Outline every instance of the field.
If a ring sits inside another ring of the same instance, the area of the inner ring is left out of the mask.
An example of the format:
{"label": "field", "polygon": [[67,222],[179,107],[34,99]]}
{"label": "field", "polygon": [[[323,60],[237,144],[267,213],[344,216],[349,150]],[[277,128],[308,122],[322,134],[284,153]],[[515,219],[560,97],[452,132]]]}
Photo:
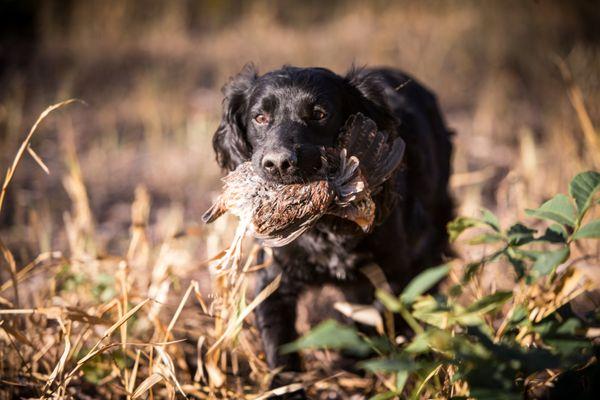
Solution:
{"label": "field", "polygon": [[[520,220],[540,227],[524,212],[563,192],[578,172],[600,169],[600,33],[597,27],[600,17],[592,2],[440,2],[335,1],[325,6],[315,1],[303,2],[181,1],[25,2],[0,0],[0,171],[7,171],[36,119],[50,105],[73,98],[82,99],[54,110],[40,123],[15,170],[0,210],[0,398],[170,398],[256,398],[268,388],[271,375],[265,366],[251,312],[254,305],[251,272],[255,267],[252,245],[245,246],[246,270],[232,280],[209,273],[215,266],[209,260],[229,245],[235,229],[234,219],[205,227],[199,219],[220,188],[220,172],[215,162],[210,140],[220,118],[221,86],[251,60],[263,72],[285,64],[326,67],[343,74],[351,65],[387,65],[402,68],[436,92],[449,126],[455,131],[452,189],[460,216],[476,217],[483,206],[495,213],[504,228]],[[310,373],[296,378],[315,399],[362,399],[391,388],[386,376],[341,370],[344,361],[327,349],[306,352]],[[599,243],[590,241],[573,250],[576,266],[589,280],[573,306],[583,314],[598,307],[594,284],[598,279]],[[332,308],[342,295],[332,287],[307,292],[299,308],[301,332],[336,314]],[[475,299],[514,284],[506,262],[488,264],[475,283]],[[458,242],[455,246],[461,264],[489,250]],[[444,396],[428,390],[416,391],[416,397]],[[456,387],[454,395],[467,389]]]}

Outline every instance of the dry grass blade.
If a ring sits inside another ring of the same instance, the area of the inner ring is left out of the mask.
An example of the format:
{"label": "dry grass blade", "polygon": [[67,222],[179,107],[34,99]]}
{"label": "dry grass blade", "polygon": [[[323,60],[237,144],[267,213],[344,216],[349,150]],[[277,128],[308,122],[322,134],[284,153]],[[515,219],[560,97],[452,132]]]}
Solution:
{"label": "dry grass blade", "polygon": [[138,349],[136,352],[136,356],[134,364],[128,384],[127,388],[130,393],[133,392],[133,388],[134,388],[139,366],[140,357],[142,352]]}
{"label": "dry grass blade", "polygon": [[460,188],[466,186],[475,185],[483,183],[491,179],[496,173],[496,169],[493,167],[486,167],[480,170],[460,173],[456,173],[451,176],[451,187],[455,189]]}
{"label": "dry grass blade", "polygon": [[600,328],[588,328],[586,332],[586,337],[589,338],[594,339],[600,337]]}
{"label": "dry grass blade", "polygon": [[308,380],[303,383],[294,383],[283,386],[281,386],[263,393],[257,397],[253,397],[252,400],[264,400],[270,398],[273,396],[280,396],[284,394],[296,392],[297,391],[310,386],[316,386],[321,385],[327,382],[341,377],[345,372],[339,372],[332,375],[321,378],[313,379]]}
{"label": "dry grass blade", "polygon": [[[62,260],[63,258],[62,253],[57,251],[47,252],[39,254],[36,258],[24,267],[19,270],[16,275],[17,279],[17,283],[27,278],[27,274],[33,270],[36,267],[46,261],[51,260]],[[0,286],[0,292],[4,291],[15,285],[12,279],[5,282]]]}
{"label": "dry grass blade", "polygon": [[169,380],[175,385],[177,389],[183,396],[183,397],[187,399],[187,397],[180,384],[176,376],[174,364],[171,358],[161,346],[156,346],[155,349],[159,356],[162,363],[157,365],[162,365],[165,371],[170,379]]}
{"label": "dry grass blade", "polygon": [[[389,293],[393,293],[392,289],[383,271],[379,265],[375,263],[369,263],[360,270],[370,281],[374,288],[379,289],[383,289]],[[394,317],[390,311],[386,309],[384,312],[384,323],[387,330],[388,336],[391,340],[395,340],[396,333]]]}
{"label": "dry grass blade", "polygon": [[385,290],[390,293],[394,293],[393,292],[381,267],[375,263],[369,263],[364,267],[360,270],[369,280],[374,287]]}
{"label": "dry grass blade", "polygon": [[[13,286],[14,294],[15,297],[14,302],[17,308],[20,308],[20,303],[18,287],[18,279],[16,263],[14,257],[11,252],[4,244],[0,238],[0,250],[9,267],[9,272],[11,277],[11,281]],[[1,201],[0,206],[1,208]]]}
{"label": "dry grass blade", "polygon": [[43,111],[38,118],[30,130],[27,136],[18,150],[13,162],[7,171],[0,194],[0,211],[1,213],[6,191],[14,175],[14,173],[18,164],[22,158],[26,149],[28,148],[34,133],[41,122],[52,112],[57,109],[75,102],[80,102],[84,104],[86,103],[81,100],[77,99],[70,99],[50,106]]}
{"label": "dry grass blade", "polygon": [[130,310],[125,314],[113,325],[106,331],[100,340],[102,340],[108,337],[117,329],[134,315],[140,309],[149,302],[152,300],[150,299],[145,299],[140,303]]}
{"label": "dry grass blade", "polygon": [[95,346],[95,348],[78,361],[76,367],[69,373],[69,377],[75,372],[85,363],[94,357],[116,347],[122,346],[122,343],[118,342],[110,343],[106,345],[102,346]]}
{"label": "dry grass blade", "polygon": [[295,392],[304,388],[304,385],[300,383],[293,383],[293,384],[282,386],[264,393],[261,395],[252,399],[253,400],[264,400],[270,398],[273,396],[280,396],[289,393]]}
{"label": "dry grass blade", "polygon": [[129,264],[134,266],[138,265],[145,266],[148,261],[150,247],[148,242],[148,238],[146,230],[148,223],[151,202],[149,193],[144,186],[138,186],[135,190],[134,201],[131,207],[131,217],[132,221],[131,228],[131,237],[126,257]]}
{"label": "dry grass blade", "polygon": [[247,316],[261,303],[275,291],[278,289],[281,281],[281,274],[280,274],[268,285],[255,297],[251,303],[242,310],[235,320],[229,322],[225,331],[207,352],[207,356],[213,353],[224,341],[228,340],[233,333],[237,330]]}
{"label": "dry grass blade", "polygon": [[[78,361],[76,366],[71,371],[68,376],[70,377],[74,375],[84,363],[99,354],[105,351],[109,348],[114,348],[115,344],[110,344],[101,348],[98,348],[103,340],[108,337],[124,323],[128,320],[138,311],[146,304],[150,301],[150,299],[146,299],[140,303],[120,318],[117,322],[107,329],[107,330],[103,335],[96,343],[88,353]],[[115,345],[119,345],[119,342]]]}
{"label": "dry grass blade", "polygon": [[201,382],[199,381],[203,380],[204,374],[204,364],[201,351],[202,351],[203,345],[206,338],[205,336],[201,336],[198,338],[197,345],[197,368],[193,379],[195,383],[196,382]]}
{"label": "dry grass blade", "polygon": [[382,334],[385,332],[384,327],[384,323],[380,313],[376,308],[370,305],[356,304],[345,302],[336,302],[333,307],[341,313],[357,322],[367,325],[375,327],[378,333]]}
{"label": "dry grass blade", "polygon": [[578,118],[578,120],[586,142],[591,149],[590,154],[596,166],[600,166],[600,137],[594,126],[586,107],[583,95],[580,88],[576,84],[573,79],[573,77],[565,61],[561,57],[555,57],[555,61],[564,79],[568,85],[568,94],[571,104],[575,110]]}
{"label": "dry grass blade", "polygon": [[210,357],[206,357],[209,359],[205,363],[206,370],[211,384],[218,388],[222,386],[225,382],[226,378],[225,374],[217,367],[218,360],[213,356]]}
{"label": "dry grass blade", "polygon": [[[6,325],[2,323],[0,327],[22,344],[28,345],[32,348],[36,347],[35,346],[26,336],[17,330],[11,327],[10,325],[6,324]],[[0,322],[4,322],[5,321],[0,321]]]}
{"label": "dry grass blade", "polygon": [[0,297],[0,304],[5,306],[9,308],[11,308],[15,306],[12,302],[1,296]]}
{"label": "dry grass blade", "polygon": [[[98,342],[92,350],[88,354],[78,361],[76,366],[68,373],[65,379],[65,382],[68,382],[81,367],[88,361],[98,355],[106,352],[117,347],[122,347],[124,344],[120,342],[110,343],[104,346],[98,347]],[[175,341],[164,343],[127,343],[124,345],[131,346],[147,346],[152,345],[155,349],[161,346],[182,342],[181,340],[179,341]]]}
{"label": "dry grass blade", "polygon": [[51,388],[56,378],[64,372],[65,366],[68,359],[69,354],[71,350],[71,343],[69,337],[69,333],[70,329],[64,329],[63,327],[64,333],[64,339],[63,337],[65,343],[63,352],[57,364],[51,374],[43,390],[44,394],[49,388]]}
{"label": "dry grass blade", "polygon": [[72,321],[76,321],[91,325],[108,325],[111,321],[87,313],[81,310],[70,307],[68,308],[53,306],[55,307],[50,307],[30,309],[0,309],[0,315],[44,315],[46,318],[54,320],[60,320],[64,319]]}
{"label": "dry grass blade", "polygon": [[148,391],[148,390],[161,381],[166,379],[160,374],[155,372],[146,378],[136,389],[133,393],[131,397],[134,399],[138,398]]}
{"label": "dry grass blade", "polygon": [[50,174],[49,168],[47,166],[43,161],[39,155],[33,150],[30,145],[27,145],[27,150],[30,155],[38,164],[43,171],[48,175]]}
{"label": "dry grass blade", "polygon": [[425,377],[415,393],[414,392],[413,398],[418,399],[420,394],[425,387],[428,381],[432,379],[433,377],[437,375],[437,374],[443,366],[443,364],[440,364],[435,368]]}
{"label": "dry grass blade", "polygon": [[199,284],[195,281],[192,281],[189,286],[181,300],[176,311],[171,320],[165,332],[164,337],[164,341],[167,341],[173,328],[181,313],[188,299],[191,294],[193,289],[197,289]]}

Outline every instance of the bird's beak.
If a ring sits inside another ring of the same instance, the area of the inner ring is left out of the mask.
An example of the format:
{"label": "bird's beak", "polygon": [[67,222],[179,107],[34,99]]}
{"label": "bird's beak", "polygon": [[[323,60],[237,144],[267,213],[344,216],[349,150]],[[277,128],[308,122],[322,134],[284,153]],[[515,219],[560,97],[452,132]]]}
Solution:
{"label": "bird's beak", "polygon": [[368,233],[370,230],[372,226],[372,221],[366,220],[368,219],[361,217],[356,218],[351,220],[358,225],[363,231],[363,232]]}

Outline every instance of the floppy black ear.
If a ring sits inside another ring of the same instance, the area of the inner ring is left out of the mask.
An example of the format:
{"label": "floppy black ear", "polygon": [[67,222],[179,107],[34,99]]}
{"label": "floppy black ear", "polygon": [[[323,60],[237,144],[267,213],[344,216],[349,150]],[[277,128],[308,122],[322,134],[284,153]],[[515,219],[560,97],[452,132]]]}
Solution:
{"label": "floppy black ear", "polygon": [[363,67],[352,66],[344,78],[345,81],[351,89],[346,101],[350,103],[352,113],[361,112],[377,123],[379,129],[391,132],[395,130],[396,126],[396,121],[392,113],[387,104],[385,97],[385,83],[375,74],[371,73]]}
{"label": "floppy black ear", "polygon": [[247,105],[247,96],[249,91],[257,77],[257,71],[253,64],[247,64],[238,75],[234,77],[224,86],[222,90],[224,97],[222,105],[223,109],[221,122],[213,137],[213,147],[215,151],[218,164],[223,168],[231,170],[235,169],[239,164],[247,160],[251,157],[251,147],[246,138],[246,128],[244,119],[244,115]]}

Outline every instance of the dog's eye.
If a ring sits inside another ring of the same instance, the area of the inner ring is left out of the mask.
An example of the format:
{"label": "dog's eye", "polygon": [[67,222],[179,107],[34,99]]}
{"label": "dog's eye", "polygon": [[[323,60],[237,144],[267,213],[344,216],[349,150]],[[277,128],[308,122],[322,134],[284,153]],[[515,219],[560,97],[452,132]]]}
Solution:
{"label": "dog's eye", "polygon": [[265,114],[258,114],[254,119],[256,123],[257,123],[260,125],[265,125],[269,123],[269,116]]}
{"label": "dog's eye", "polygon": [[325,111],[319,108],[315,108],[312,113],[312,119],[317,121],[322,120],[326,117],[326,115]]}

